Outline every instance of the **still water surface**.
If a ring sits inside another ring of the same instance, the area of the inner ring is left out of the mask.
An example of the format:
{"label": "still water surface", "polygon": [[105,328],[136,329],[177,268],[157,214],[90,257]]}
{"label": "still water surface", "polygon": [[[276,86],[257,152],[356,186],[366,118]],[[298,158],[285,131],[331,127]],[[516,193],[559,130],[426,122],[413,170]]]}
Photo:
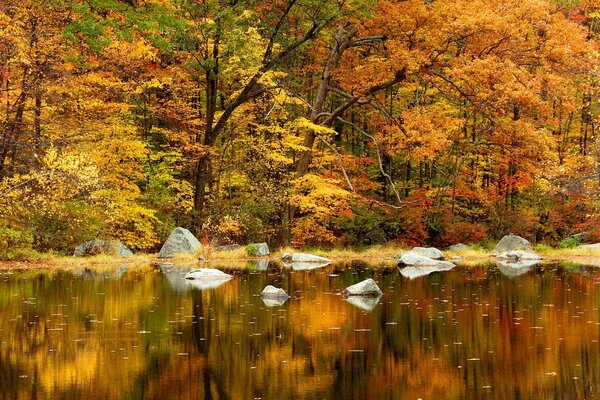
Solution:
{"label": "still water surface", "polygon": [[[397,269],[371,268],[363,263],[339,264],[311,271],[294,271],[271,263],[266,270],[226,270],[236,277],[216,288],[198,289],[182,280],[186,268],[125,268],[97,272],[82,270],[0,272],[0,399],[397,399],[599,399],[600,369],[600,270],[570,265],[537,265],[522,275],[508,276],[494,266],[455,269],[412,279],[402,276]],[[350,303],[339,294],[345,287],[371,276],[385,292],[378,302]],[[282,305],[266,304],[258,295],[267,283],[284,288],[293,297]]]}

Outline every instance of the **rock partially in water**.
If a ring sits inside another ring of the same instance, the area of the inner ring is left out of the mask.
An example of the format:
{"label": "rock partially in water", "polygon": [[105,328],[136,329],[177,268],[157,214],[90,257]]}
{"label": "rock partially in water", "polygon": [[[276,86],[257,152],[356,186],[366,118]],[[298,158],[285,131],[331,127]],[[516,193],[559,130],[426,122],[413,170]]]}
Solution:
{"label": "rock partially in water", "polygon": [[181,227],[176,227],[171,233],[169,237],[162,247],[159,253],[159,257],[164,258],[172,257],[178,253],[188,253],[193,255],[202,248],[201,244],[195,236],[188,230]]}
{"label": "rock partially in water", "polygon": [[233,278],[233,276],[225,273],[217,269],[211,268],[199,268],[201,269],[192,270],[185,274],[185,279],[190,280],[202,280],[206,281],[217,280],[225,281]]}
{"label": "rock partially in water", "polygon": [[326,258],[310,254],[304,253],[294,253],[290,254],[285,252],[282,256],[283,262],[291,263],[295,262],[308,263],[331,263],[331,260]]}
{"label": "rock partially in water", "polygon": [[291,267],[294,271],[307,270],[311,270],[320,268],[325,267],[331,264],[331,262],[325,262],[321,263],[315,262],[284,262],[284,266],[287,267]]}
{"label": "rock partially in water", "polygon": [[525,239],[519,236],[510,234],[503,237],[498,243],[493,250],[493,254],[498,254],[506,252],[515,251],[532,251],[531,243]]}
{"label": "rock partially in water", "polygon": [[415,247],[409,252],[435,260],[444,260],[444,255],[439,249],[432,247]]}
{"label": "rock partially in water", "polygon": [[375,297],[380,296],[383,294],[382,292],[374,280],[370,278],[355,284],[348,287],[342,292],[342,295],[347,296],[356,296]]}
{"label": "rock partially in water", "polygon": [[271,285],[267,285],[260,294],[260,296],[264,298],[279,299],[284,298],[286,299],[290,297],[283,289],[279,288],[277,288]]}
{"label": "rock partially in water", "polygon": [[74,252],[74,256],[82,256],[106,254],[123,257],[129,257],[134,256],[132,252],[118,240],[105,240],[95,239],[77,246]]}
{"label": "rock partially in water", "polygon": [[469,249],[469,246],[466,245],[462,243],[457,243],[459,244],[455,244],[448,247],[448,250],[454,252],[460,252],[465,251]]}
{"label": "rock partially in water", "polygon": [[455,265],[450,263],[452,265],[434,266],[409,266],[402,268],[398,268],[401,275],[411,280],[419,277],[426,276],[432,273],[437,272],[450,271]]}
{"label": "rock partially in water", "polygon": [[378,304],[382,296],[380,295],[378,296],[367,297],[365,296],[349,296],[345,298],[347,302],[361,309],[369,312],[373,310]]}
{"label": "rock partially in water", "polygon": [[186,280],[187,284],[191,287],[200,290],[214,289],[224,284],[230,280]]}
{"label": "rock partially in water", "polygon": [[536,254],[532,252],[518,251],[510,251],[495,255],[496,258],[504,259],[509,260],[515,261],[524,260],[541,260],[541,257]]}
{"label": "rock partially in water", "polygon": [[249,246],[253,246],[255,250],[252,252],[254,252],[253,256],[262,257],[268,256],[270,253],[269,249],[268,244],[263,242],[264,243],[254,243],[249,245]]}
{"label": "rock partially in water", "polygon": [[454,264],[448,261],[436,260],[418,254],[410,251],[401,255],[398,262],[398,266],[430,266],[451,268],[454,267]]}

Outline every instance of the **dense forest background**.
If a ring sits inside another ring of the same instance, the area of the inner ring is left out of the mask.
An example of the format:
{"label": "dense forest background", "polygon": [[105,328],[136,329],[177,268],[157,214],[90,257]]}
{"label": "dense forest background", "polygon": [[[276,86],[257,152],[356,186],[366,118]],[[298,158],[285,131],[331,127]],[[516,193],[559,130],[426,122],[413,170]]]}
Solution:
{"label": "dense forest background", "polygon": [[0,252],[13,254],[24,249],[71,251],[75,245],[93,238],[117,238],[136,250],[154,250],[176,225],[191,228],[201,240],[215,243],[263,241],[276,245],[315,246],[358,245],[395,241],[409,245],[485,241],[510,232],[552,245],[579,231],[600,239],[600,143],[598,137],[600,4],[594,1],[492,0],[274,0],[2,0],[0,10]]}

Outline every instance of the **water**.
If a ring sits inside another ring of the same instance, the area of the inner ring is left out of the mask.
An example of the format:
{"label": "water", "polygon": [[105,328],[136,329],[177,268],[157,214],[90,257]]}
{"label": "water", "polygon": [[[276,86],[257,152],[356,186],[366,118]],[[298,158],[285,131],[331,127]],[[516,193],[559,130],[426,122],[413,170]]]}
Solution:
{"label": "water", "polygon": [[[93,272],[88,270],[0,272],[0,399],[328,399],[554,399],[597,398],[600,379],[600,271],[577,266],[542,265],[509,277],[493,266],[455,269],[409,280],[393,268],[372,269],[363,263],[337,265],[310,271],[293,271],[270,263],[266,271],[230,271],[236,278],[214,289],[198,290],[181,279],[181,270],[150,267]],[[377,303],[352,304],[339,295],[344,288],[372,276],[385,293]],[[268,307],[258,295],[267,283],[283,288],[293,297],[280,306]]]}

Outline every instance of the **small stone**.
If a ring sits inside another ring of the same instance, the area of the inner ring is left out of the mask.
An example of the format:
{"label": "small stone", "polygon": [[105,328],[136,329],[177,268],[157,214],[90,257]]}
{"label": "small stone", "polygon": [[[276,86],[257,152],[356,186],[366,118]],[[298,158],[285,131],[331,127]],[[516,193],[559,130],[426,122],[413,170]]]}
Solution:
{"label": "small stone", "polygon": [[398,262],[398,266],[426,266],[449,267],[454,267],[454,264],[448,261],[436,260],[417,254],[411,251],[402,254]]}
{"label": "small stone", "polygon": [[295,253],[291,254],[287,253],[283,253],[282,259],[286,262],[306,262],[325,263],[329,263],[332,261],[326,258],[310,254],[304,253]]}
{"label": "small stone", "polygon": [[270,298],[288,298],[290,297],[283,289],[275,287],[271,285],[267,285],[263,290],[260,295],[261,297]]}

